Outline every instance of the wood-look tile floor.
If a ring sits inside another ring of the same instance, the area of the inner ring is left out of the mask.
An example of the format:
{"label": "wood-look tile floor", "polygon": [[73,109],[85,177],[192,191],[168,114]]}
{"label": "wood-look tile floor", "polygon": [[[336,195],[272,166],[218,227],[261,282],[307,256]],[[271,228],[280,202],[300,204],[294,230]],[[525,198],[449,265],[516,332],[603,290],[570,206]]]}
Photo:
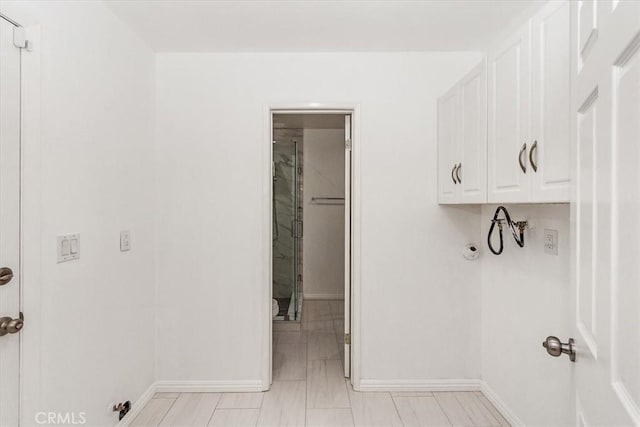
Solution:
{"label": "wood-look tile floor", "polygon": [[132,422],[132,426],[244,426],[294,427],[311,426],[385,426],[478,426],[485,427],[510,425],[481,392],[356,392],[343,377],[344,354],[343,337],[344,310],[342,301],[304,301],[302,329],[298,332],[274,332],[273,359],[273,385],[267,393],[157,393]]}

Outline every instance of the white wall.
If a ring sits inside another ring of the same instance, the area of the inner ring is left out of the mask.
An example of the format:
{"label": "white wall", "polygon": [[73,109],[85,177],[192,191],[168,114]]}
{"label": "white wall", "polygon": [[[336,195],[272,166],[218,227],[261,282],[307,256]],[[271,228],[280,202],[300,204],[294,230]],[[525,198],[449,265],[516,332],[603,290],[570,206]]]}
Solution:
{"label": "white wall", "polygon": [[477,53],[203,54],[158,54],[157,59],[157,178],[158,352],[159,380],[261,380],[263,376],[263,292],[269,285],[262,270],[263,248],[271,243],[263,241],[263,200],[265,105],[306,102],[357,103],[361,106],[360,127],[361,179],[362,311],[361,376],[371,384],[382,381],[401,382],[411,379],[418,382],[440,378],[480,378],[480,265],[462,260],[462,245],[479,239],[479,208],[449,208],[437,206],[436,139],[436,99],[481,58]]}
{"label": "white wall", "polygon": [[[488,385],[516,415],[526,425],[537,426],[573,425],[571,397],[571,363],[566,355],[556,359],[548,355],[542,345],[547,336],[554,335],[565,341],[571,334],[569,303],[571,297],[569,270],[569,205],[507,205],[512,220],[528,219],[534,221],[534,229],[526,233],[525,248],[518,248],[508,231],[504,233],[505,247],[503,254],[495,257],[486,247],[486,237],[496,206],[490,205],[482,207],[482,237],[484,245],[482,267],[482,376]],[[545,228],[558,230],[558,256],[544,253],[543,240]],[[496,228],[494,238],[498,239]]]}
{"label": "white wall", "polygon": [[[40,24],[43,38],[28,55],[41,55],[41,176],[27,176],[29,182],[41,182],[41,241],[27,241],[24,245],[41,245],[41,290],[24,289],[25,327],[23,331],[25,361],[39,360],[37,365],[25,365],[23,425],[35,425],[34,413],[38,411],[85,412],[88,426],[113,425],[118,417],[107,408],[110,403],[139,397],[154,380],[154,311],[153,200],[151,191],[153,171],[154,58],[152,51],[100,2],[2,2],[1,11],[25,25]],[[81,259],[71,262],[56,264],[56,235],[81,232]],[[133,248],[127,253],[119,252],[119,231],[131,229]],[[37,268],[28,265],[26,276]]]}
{"label": "white wall", "polygon": [[344,129],[304,129],[304,156],[303,161],[304,187],[303,200],[304,231],[303,244],[303,274],[305,298],[344,298],[344,205],[320,205],[311,202],[312,197],[344,197],[345,151],[344,143],[345,135]]}

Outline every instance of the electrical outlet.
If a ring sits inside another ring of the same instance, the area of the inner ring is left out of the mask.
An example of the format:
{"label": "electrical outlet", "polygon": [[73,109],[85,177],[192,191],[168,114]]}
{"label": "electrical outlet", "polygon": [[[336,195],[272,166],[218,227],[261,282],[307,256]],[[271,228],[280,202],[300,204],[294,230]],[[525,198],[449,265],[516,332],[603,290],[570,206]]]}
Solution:
{"label": "electrical outlet", "polygon": [[131,240],[130,231],[128,230],[122,230],[120,234],[120,251],[122,252],[129,251],[131,248]]}
{"label": "electrical outlet", "polygon": [[558,230],[546,229],[544,231],[544,252],[549,254],[558,255]]}

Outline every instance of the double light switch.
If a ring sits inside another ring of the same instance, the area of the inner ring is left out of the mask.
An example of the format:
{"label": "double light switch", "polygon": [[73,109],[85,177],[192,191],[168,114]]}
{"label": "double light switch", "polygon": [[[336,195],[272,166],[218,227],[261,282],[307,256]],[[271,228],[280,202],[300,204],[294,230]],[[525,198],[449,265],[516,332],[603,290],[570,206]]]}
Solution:
{"label": "double light switch", "polygon": [[78,233],[76,234],[72,234],[60,236],[57,237],[57,259],[58,263],[74,260],[80,258],[80,234]]}
{"label": "double light switch", "polygon": [[[80,258],[80,234],[78,233],[65,235],[57,236],[57,262],[60,263],[68,261],[75,260]],[[131,235],[129,230],[123,230],[120,235],[120,251],[124,252],[131,250]]]}

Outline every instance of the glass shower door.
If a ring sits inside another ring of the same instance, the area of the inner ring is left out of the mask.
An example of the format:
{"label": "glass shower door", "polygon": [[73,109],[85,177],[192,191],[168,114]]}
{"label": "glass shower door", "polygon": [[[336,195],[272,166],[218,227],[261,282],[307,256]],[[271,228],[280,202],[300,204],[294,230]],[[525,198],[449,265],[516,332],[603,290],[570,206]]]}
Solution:
{"label": "glass shower door", "polygon": [[273,145],[274,174],[273,181],[273,298],[278,301],[279,311],[276,319],[285,320],[297,320],[298,314],[298,289],[297,285],[298,269],[298,238],[301,233],[300,228],[301,224],[297,217],[298,209],[298,160],[297,143],[293,141],[276,141]]}

